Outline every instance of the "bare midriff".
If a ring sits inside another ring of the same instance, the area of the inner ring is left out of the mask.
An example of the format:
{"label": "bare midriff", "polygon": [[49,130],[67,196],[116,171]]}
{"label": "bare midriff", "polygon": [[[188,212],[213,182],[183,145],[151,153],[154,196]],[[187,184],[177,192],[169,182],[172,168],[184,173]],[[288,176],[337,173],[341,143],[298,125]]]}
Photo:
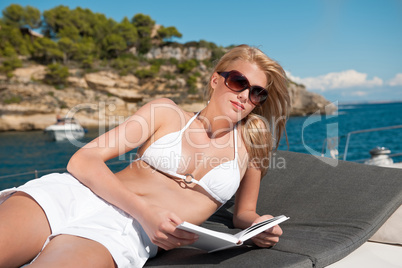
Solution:
{"label": "bare midriff", "polygon": [[182,219],[196,224],[200,224],[213,214],[221,204],[209,196],[203,188],[195,184],[186,184],[183,180],[170,177],[157,171],[140,159],[116,174],[117,178],[132,192],[143,198],[149,204],[163,208],[172,211]]}

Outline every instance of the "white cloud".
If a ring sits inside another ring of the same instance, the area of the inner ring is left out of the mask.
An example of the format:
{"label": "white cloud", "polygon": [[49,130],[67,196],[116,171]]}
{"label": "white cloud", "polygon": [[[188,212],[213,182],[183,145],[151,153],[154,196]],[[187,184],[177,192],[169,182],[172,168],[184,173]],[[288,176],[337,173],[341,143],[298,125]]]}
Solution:
{"label": "white cloud", "polygon": [[351,92],[346,92],[342,93],[342,95],[347,96],[355,96],[362,97],[368,95],[368,92],[362,91],[355,91]]}
{"label": "white cloud", "polygon": [[366,87],[383,86],[383,80],[377,77],[375,77],[370,80],[367,78],[367,74],[358,72],[354,70],[345,70],[347,71],[327,73],[328,74],[315,77],[310,77],[302,78],[291,75],[291,73],[287,72],[288,77],[293,81],[297,83],[305,85],[307,89],[314,89],[324,91],[332,89],[348,88],[355,87]]}
{"label": "white cloud", "polygon": [[391,86],[401,86],[402,84],[402,73],[399,73],[395,75],[395,77],[390,80],[389,80],[387,84]]}

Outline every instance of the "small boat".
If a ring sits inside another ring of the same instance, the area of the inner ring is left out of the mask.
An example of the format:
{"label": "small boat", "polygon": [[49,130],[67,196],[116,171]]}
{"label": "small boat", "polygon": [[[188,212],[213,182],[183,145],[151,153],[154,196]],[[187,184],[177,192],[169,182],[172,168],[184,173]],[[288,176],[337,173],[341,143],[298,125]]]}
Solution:
{"label": "small boat", "polygon": [[79,139],[84,137],[87,130],[83,128],[78,122],[78,121],[73,118],[58,118],[56,123],[45,128],[44,132],[52,139],[57,141]]}

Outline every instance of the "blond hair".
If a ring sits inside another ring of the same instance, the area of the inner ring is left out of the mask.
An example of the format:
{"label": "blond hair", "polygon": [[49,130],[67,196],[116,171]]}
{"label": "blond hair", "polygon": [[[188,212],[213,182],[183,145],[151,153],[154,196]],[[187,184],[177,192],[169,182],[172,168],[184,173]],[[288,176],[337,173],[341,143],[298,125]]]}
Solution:
{"label": "blond hair", "polygon": [[[266,87],[269,93],[268,98],[261,106],[256,106],[253,111],[239,122],[242,138],[245,144],[249,157],[251,166],[260,169],[263,175],[266,174],[269,164],[270,154],[274,147],[277,148],[283,134],[285,134],[287,140],[285,125],[290,107],[290,97],[287,88],[286,74],[280,65],[263,53],[260,49],[246,45],[241,45],[231,49],[219,60],[214,69],[212,74],[216,72],[227,71],[226,69],[233,61],[240,60],[256,64],[266,75],[267,79],[267,83]],[[209,100],[213,91],[210,82],[207,93]]]}

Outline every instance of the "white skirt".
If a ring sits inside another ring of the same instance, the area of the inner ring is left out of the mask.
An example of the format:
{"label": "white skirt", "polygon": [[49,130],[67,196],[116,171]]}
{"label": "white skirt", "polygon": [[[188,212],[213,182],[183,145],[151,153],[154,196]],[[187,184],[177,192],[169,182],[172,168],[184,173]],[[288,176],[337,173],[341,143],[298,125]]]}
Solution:
{"label": "white skirt", "polygon": [[47,217],[51,230],[51,234],[42,248],[54,237],[61,234],[73,235],[93,240],[98,242],[107,248],[111,254],[118,267],[142,267],[148,258],[156,256],[158,247],[152,243],[139,223],[128,214],[97,196],[89,189],[68,173],[53,173],[30,181],[19,187],[4,190],[0,192],[0,204],[17,191],[21,191],[31,196],[43,209]]}

